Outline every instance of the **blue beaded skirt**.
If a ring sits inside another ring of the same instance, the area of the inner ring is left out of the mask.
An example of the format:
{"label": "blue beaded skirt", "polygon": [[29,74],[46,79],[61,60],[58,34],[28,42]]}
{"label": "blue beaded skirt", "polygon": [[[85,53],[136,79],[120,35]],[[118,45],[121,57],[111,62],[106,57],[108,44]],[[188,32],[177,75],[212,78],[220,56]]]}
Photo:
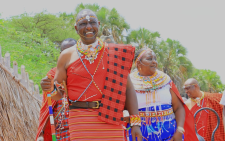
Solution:
{"label": "blue beaded skirt", "polygon": [[[172,137],[176,131],[177,126],[174,113],[172,111],[172,106],[170,105],[163,105],[159,106],[152,106],[145,108],[140,108],[139,111],[139,115],[141,116],[142,124],[140,130],[141,128],[142,136],[142,141],[169,141]],[[129,123],[127,126],[127,130],[128,129],[126,133],[128,141],[132,141],[131,129]],[[156,113],[158,113],[158,116],[156,116]],[[156,112],[155,110],[156,108]],[[160,112],[160,116],[159,114]]]}

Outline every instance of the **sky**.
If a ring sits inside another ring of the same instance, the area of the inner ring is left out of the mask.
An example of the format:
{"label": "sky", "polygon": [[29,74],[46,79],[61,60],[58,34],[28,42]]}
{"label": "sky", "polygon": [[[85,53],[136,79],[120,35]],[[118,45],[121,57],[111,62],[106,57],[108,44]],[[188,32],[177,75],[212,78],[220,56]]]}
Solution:
{"label": "sky", "polygon": [[82,3],[86,4],[89,3],[91,4],[96,3],[109,9],[116,8],[117,10],[125,19],[130,25],[131,29],[139,29],[141,26],[153,32],[159,32],[162,39],[166,40],[168,38],[179,41],[183,46],[187,48],[188,54],[187,56],[191,61],[196,69],[209,69],[216,72],[220,76],[223,83],[225,84],[225,65],[224,61],[225,45],[224,39],[225,39],[225,0],[191,0],[187,1],[173,0],[144,0],[136,1],[115,0],[111,1],[105,0],[43,0],[36,1],[32,0],[1,0],[0,9],[1,17],[6,18],[12,16],[21,14],[25,12],[30,13],[36,13],[45,10],[54,14],[60,12],[72,13],[78,4]]}

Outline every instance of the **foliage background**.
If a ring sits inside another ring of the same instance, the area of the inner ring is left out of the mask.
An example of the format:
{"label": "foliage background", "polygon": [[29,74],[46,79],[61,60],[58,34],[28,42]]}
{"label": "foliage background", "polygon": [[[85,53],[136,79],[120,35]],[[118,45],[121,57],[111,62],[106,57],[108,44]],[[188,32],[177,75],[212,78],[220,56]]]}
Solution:
{"label": "foliage background", "polygon": [[[216,72],[209,70],[199,70],[195,68],[190,60],[186,57],[187,53],[187,49],[178,41],[170,39],[164,40],[160,39],[160,33],[156,32],[152,32],[147,29],[143,28],[136,30],[130,29],[129,23],[126,22],[125,18],[120,15],[115,8],[109,9],[105,7],[101,7],[97,4],[85,4],[80,3],[75,9],[74,12],[69,14],[65,13],[51,14],[46,11],[40,13],[32,14],[26,13],[6,19],[2,19],[0,14],[0,44],[2,48],[2,55],[9,51],[12,61],[17,61],[18,66],[25,65],[26,70],[29,74],[31,80],[33,80],[35,84],[39,84],[41,80],[51,68],[55,67],[59,53],[59,48],[60,44],[64,39],[69,38],[79,39],[79,37],[76,33],[74,26],[76,16],[80,10],[87,8],[93,10],[101,23],[98,36],[104,35],[107,36],[111,34],[117,43],[130,44],[135,45],[137,50],[141,48],[146,47],[153,49],[156,54],[159,65],[158,69],[168,74],[176,84],[180,92],[184,95],[184,92],[182,88],[184,81],[188,78],[193,77],[197,79],[203,91],[216,92],[222,92],[225,88]],[[124,37],[124,31],[128,35]]]}

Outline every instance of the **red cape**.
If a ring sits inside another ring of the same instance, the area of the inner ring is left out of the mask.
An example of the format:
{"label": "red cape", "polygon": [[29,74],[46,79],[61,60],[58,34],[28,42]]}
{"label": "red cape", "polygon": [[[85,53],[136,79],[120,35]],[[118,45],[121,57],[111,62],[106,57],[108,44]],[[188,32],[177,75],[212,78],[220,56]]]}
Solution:
{"label": "red cape", "polygon": [[186,117],[185,115],[184,130],[185,130],[184,137],[184,141],[198,141],[195,131],[194,122],[194,117],[193,115],[188,108],[184,103],[182,97],[181,97],[179,92],[176,86],[173,82],[170,83],[171,89],[177,96],[182,102],[185,109]]}
{"label": "red cape", "polygon": [[[50,122],[49,120],[48,122],[49,116],[49,110],[47,101],[47,97],[46,93],[43,92],[43,97],[42,106],[40,110],[39,124],[38,131],[36,137],[36,141],[39,136],[42,130],[44,131],[44,141],[52,141],[51,129]],[[47,75],[51,75],[53,79],[54,77],[56,72],[56,68],[54,68],[50,70],[47,74]],[[56,101],[52,100],[52,110],[56,104]],[[45,130],[43,130],[44,126],[45,126]],[[44,125],[46,124],[46,126]]]}

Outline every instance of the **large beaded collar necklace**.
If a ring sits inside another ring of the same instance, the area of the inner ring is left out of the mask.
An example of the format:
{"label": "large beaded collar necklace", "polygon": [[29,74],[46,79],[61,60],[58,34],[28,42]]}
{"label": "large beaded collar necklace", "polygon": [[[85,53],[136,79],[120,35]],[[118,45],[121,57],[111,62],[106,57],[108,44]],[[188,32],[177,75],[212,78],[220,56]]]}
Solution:
{"label": "large beaded collar necklace", "polygon": [[81,39],[78,40],[76,45],[79,55],[81,56],[85,55],[85,59],[89,61],[90,64],[94,63],[94,60],[97,58],[98,54],[103,47],[103,41],[101,39],[97,38],[97,39],[94,43],[87,45],[83,44],[81,41]]}
{"label": "large beaded collar necklace", "polygon": [[169,76],[161,71],[157,70],[154,75],[150,76],[143,76],[139,75],[138,69],[137,71],[136,71],[132,73],[131,74],[132,81],[136,91],[143,93],[147,92],[148,91],[155,91],[162,88],[171,82],[171,80]]}

